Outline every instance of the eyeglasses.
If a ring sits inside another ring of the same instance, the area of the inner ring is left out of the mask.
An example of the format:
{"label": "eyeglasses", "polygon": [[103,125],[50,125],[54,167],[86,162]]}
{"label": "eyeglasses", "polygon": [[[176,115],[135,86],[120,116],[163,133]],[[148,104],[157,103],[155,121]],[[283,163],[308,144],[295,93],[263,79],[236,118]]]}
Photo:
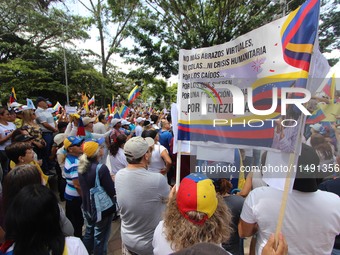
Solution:
{"label": "eyeglasses", "polygon": [[81,147],[82,144],[81,143],[79,144],[75,144],[68,147]]}

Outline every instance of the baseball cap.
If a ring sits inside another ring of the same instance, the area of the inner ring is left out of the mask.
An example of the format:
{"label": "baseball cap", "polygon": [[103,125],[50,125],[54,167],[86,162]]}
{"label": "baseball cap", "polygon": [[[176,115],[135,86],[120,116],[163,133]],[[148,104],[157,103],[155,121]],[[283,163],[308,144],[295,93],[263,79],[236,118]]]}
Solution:
{"label": "baseball cap", "polygon": [[132,123],[126,120],[122,120],[121,122],[122,126],[131,124]]}
{"label": "baseball cap", "polygon": [[[190,221],[195,224],[202,225],[209,218],[214,214],[217,208],[218,202],[214,185],[211,179],[202,174],[193,173],[188,175],[181,182],[177,194],[176,198],[177,204],[178,209],[183,216]],[[191,211],[195,211],[207,214],[204,218],[199,221],[195,221],[189,217],[187,213]]]}
{"label": "baseball cap", "polygon": [[75,136],[70,136],[65,139],[64,140],[64,148],[67,149],[71,146],[74,145],[78,145],[82,143],[83,141],[83,139]]}
{"label": "baseball cap", "polygon": [[149,148],[151,146],[154,144],[154,140],[151,138],[150,137],[144,138],[143,138],[139,136],[129,139],[126,143],[125,142],[124,149],[126,157],[132,158],[134,159],[138,159],[145,155]]}
{"label": "baseball cap", "polygon": [[65,140],[66,134],[62,133],[60,133],[56,135],[55,134],[54,141],[57,145],[58,146]]}
{"label": "baseball cap", "polygon": [[90,158],[94,156],[94,155],[98,149],[100,145],[104,143],[105,139],[103,136],[102,138],[96,139],[89,139],[85,140],[85,141],[82,146],[83,150],[83,152],[86,156]]}
{"label": "baseball cap", "polygon": [[88,117],[84,117],[83,119],[82,117],[82,121],[85,127],[86,126],[90,123],[93,122],[95,122],[96,118],[94,117],[92,118]]}
{"label": "baseball cap", "polygon": [[48,98],[46,98],[39,96],[36,100],[36,106],[39,102],[43,101],[47,102],[48,100]]}
{"label": "baseball cap", "polygon": [[139,123],[146,120],[146,118],[138,117],[136,120],[137,123]]}
{"label": "baseball cap", "polygon": [[111,123],[113,127],[117,124],[123,121],[120,119],[115,118],[111,120]]}
{"label": "baseball cap", "polygon": [[24,142],[32,140],[36,137],[27,135],[22,134],[20,134],[14,137],[14,139],[15,142]]}
{"label": "baseball cap", "polygon": [[147,120],[145,122],[144,120],[143,126],[148,126],[154,123],[151,121],[151,122]]}
{"label": "baseball cap", "polygon": [[311,127],[309,128],[313,128],[315,131],[319,132],[321,130],[322,126],[321,124],[317,123],[309,126]]}

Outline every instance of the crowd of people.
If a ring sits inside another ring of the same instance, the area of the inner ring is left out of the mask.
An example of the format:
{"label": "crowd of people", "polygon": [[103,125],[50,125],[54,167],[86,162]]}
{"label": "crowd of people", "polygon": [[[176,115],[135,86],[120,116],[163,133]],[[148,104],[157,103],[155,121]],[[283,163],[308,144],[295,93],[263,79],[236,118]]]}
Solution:
{"label": "crowd of people", "polygon": [[[301,171],[293,183],[293,190],[287,202],[287,210],[281,234],[273,240],[280,208],[282,191],[269,187],[261,178],[261,172],[250,173],[242,187],[233,187],[233,181],[227,178],[210,179],[201,173],[190,173],[187,162],[182,163],[180,187],[174,185],[176,158],[172,150],[174,140],[170,113],[165,110],[157,111],[141,107],[131,108],[129,115],[125,118],[105,114],[105,109],[92,108],[89,112],[81,110],[77,113],[68,113],[62,108],[55,111],[48,106],[48,98],[38,97],[35,104],[37,109],[15,103],[10,108],[0,107],[1,206],[0,221],[0,254],[57,254],[107,254],[112,221],[120,217],[121,225],[122,253],[134,255],[163,254],[213,254],[244,254],[244,238],[253,236],[250,254],[274,255],[293,254],[340,254],[340,179],[336,176],[315,176],[307,171]],[[338,160],[340,130],[336,125],[328,127],[318,123],[310,126],[311,134],[304,142],[298,164],[305,166],[325,165],[330,166]],[[96,178],[113,203],[94,220],[93,215],[94,211],[91,191],[96,185]],[[241,150],[240,154],[245,164],[264,165],[266,153],[255,150]],[[51,180],[57,180],[58,192],[51,192]],[[239,192],[232,192],[236,188],[241,188]],[[61,204],[65,200],[65,212]]]}

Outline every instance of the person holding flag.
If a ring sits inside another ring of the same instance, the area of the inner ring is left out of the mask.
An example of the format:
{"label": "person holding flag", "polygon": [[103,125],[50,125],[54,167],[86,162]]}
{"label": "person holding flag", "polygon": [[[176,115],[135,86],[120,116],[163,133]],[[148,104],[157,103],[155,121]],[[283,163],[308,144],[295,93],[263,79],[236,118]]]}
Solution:
{"label": "person holding flag", "polygon": [[42,97],[38,97],[36,100],[36,104],[37,108],[35,112],[36,118],[36,122],[40,127],[42,131],[42,136],[45,141],[46,145],[43,152],[42,159],[43,161],[42,168],[45,174],[49,175],[53,164],[49,159],[50,153],[51,155],[51,150],[53,143],[53,133],[58,133],[57,125],[56,124],[54,118],[52,114],[48,109],[48,99]]}

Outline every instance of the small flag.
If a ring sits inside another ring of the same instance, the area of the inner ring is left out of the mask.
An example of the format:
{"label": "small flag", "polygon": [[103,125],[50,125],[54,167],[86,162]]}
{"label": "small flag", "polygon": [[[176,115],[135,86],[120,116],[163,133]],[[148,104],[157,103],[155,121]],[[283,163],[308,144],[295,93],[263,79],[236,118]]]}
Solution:
{"label": "small flag", "polygon": [[130,109],[125,105],[122,105],[120,108],[119,113],[120,117],[124,119],[126,118],[129,113]]}
{"label": "small flag", "polygon": [[135,99],[140,95],[140,90],[138,85],[136,85],[131,91],[128,96],[128,101],[131,105]]}
{"label": "small flag", "polygon": [[118,119],[119,119],[121,118],[120,114],[116,111],[113,117],[113,118]]}
{"label": "small flag", "polygon": [[85,136],[85,128],[83,123],[82,118],[79,118],[78,127],[77,134],[75,135],[80,136]]}
{"label": "small flag", "polygon": [[16,94],[13,86],[12,89],[10,96],[9,102],[10,104],[17,101]]}
{"label": "small flag", "polygon": [[55,112],[59,112],[61,110],[59,109],[63,107],[62,106],[57,100],[57,102],[53,108],[53,109]]}
{"label": "small flag", "polygon": [[92,97],[88,102],[88,106],[90,106],[90,105],[95,103],[95,98],[93,95]]}
{"label": "small flag", "polygon": [[36,108],[32,100],[28,98],[25,100],[27,101],[27,105],[29,109],[36,109]]}
{"label": "small flag", "polygon": [[313,115],[308,116],[306,120],[306,124],[314,124],[319,122],[326,118],[325,114],[324,113],[321,108],[320,108],[316,110],[311,114]]}
{"label": "small flag", "polygon": [[335,91],[336,90],[335,87],[335,72],[327,81],[325,85],[322,90],[330,99],[330,102],[333,103],[334,103]]}

